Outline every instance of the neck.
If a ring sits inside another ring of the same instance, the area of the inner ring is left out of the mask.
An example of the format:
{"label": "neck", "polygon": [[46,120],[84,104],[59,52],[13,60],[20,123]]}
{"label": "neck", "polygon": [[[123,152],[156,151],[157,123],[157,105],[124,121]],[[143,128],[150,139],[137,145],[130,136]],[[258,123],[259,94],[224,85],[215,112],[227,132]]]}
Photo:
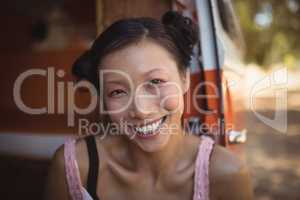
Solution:
{"label": "neck", "polygon": [[147,173],[151,173],[154,177],[158,177],[165,172],[176,166],[176,163],[182,151],[184,145],[182,145],[184,135],[182,129],[175,134],[171,134],[168,142],[163,148],[158,151],[154,152],[147,152],[143,151],[140,147],[131,141],[128,141],[128,152],[136,169]]}

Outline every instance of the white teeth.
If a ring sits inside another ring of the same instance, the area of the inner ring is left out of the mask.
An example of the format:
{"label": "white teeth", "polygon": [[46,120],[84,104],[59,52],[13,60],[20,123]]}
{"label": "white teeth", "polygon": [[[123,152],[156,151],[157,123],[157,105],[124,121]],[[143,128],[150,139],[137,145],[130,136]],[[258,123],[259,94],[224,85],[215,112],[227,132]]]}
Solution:
{"label": "white teeth", "polygon": [[162,121],[162,119],[160,119],[160,120],[154,123],[141,127],[135,127],[135,130],[141,133],[146,134],[153,132],[158,128]]}

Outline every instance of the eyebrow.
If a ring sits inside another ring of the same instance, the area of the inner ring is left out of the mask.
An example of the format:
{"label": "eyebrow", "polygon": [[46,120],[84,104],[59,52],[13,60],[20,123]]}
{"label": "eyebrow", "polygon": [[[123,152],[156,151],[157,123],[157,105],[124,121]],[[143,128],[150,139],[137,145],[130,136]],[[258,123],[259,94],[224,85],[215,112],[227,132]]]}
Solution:
{"label": "eyebrow", "polygon": [[118,84],[118,85],[122,84],[123,86],[124,82],[124,81],[116,79],[116,80],[103,81],[105,82],[103,83],[110,84]]}
{"label": "eyebrow", "polygon": [[157,68],[151,70],[150,71],[145,73],[145,74],[149,74],[154,72],[157,71],[165,71],[165,70]]}
{"label": "eyebrow", "polygon": [[[111,80],[105,81],[106,84],[116,84],[121,85],[119,84],[124,84],[124,81],[121,79],[115,79]],[[143,75],[147,75],[152,73],[156,71],[166,71],[158,68],[154,68],[156,69],[153,69],[149,71],[144,73]],[[127,82],[126,80],[125,82]]]}

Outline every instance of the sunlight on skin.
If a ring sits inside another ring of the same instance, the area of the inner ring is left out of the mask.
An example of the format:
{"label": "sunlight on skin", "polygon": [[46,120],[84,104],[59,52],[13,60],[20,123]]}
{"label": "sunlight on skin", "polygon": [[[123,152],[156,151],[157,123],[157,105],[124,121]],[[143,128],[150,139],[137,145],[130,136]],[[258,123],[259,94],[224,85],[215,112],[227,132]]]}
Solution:
{"label": "sunlight on skin", "polygon": [[[178,70],[177,64],[168,51],[155,43],[146,40],[110,54],[100,63],[100,70],[108,69],[121,71],[123,73],[111,73],[104,76],[103,82],[104,98],[108,112],[116,110],[120,110],[127,105],[127,109],[123,109],[123,111],[109,115],[112,122],[117,122],[124,121],[135,126],[142,126],[143,124],[156,121],[167,115],[167,117],[164,123],[168,125],[173,124],[180,124],[183,111],[183,91],[186,86]],[[168,142],[170,138],[170,134],[158,133],[155,137],[147,138],[134,137],[133,141],[142,149],[147,152],[153,152],[162,149]],[[133,129],[127,126],[125,132],[129,137],[135,134]],[[129,75],[133,85],[131,86],[126,78],[120,74],[124,73]],[[128,106],[128,102],[131,98],[133,99]],[[164,100],[164,104],[160,105],[162,100]],[[180,132],[183,130],[176,130]]]}

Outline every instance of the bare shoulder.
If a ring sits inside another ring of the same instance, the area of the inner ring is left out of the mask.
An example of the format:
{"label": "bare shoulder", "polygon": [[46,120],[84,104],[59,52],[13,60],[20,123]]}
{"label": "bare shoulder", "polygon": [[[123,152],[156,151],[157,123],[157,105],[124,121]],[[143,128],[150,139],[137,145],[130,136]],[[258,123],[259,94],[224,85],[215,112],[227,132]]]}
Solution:
{"label": "bare shoulder", "polygon": [[[47,181],[45,191],[45,199],[69,199],[68,189],[65,171],[66,164],[65,161],[65,144],[62,144],[55,152],[52,157],[48,173]],[[89,161],[86,143],[84,138],[76,138],[75,141],[75,158],[78,165],[81,182],[83,186],[86,186],[87,174],[88,173]]]}
{"label": "bare shoulder", "polygon": [[[88,137],[87,135],[86,137],[78,138],[76,140],[75,145],[76,159],[79,169],[80,176],[82,185],[84,187],[88,186],[87,185],[87,181],[89,166],[89,158],[87,144],[85,138]],[[101,157],[101,162],[99,163],[103,164],[104,159],[103,153],[107,151],[105,151],[107,144],[106,144],[108,140],[107,139],[103,140],[99,135],[99,137],[95,135],[96,136],[94,136],[97,148],[99,160]]]}
{"label": "bare shoulder", "polygon": [[251,183],[250,176],[246,163],[242,161],[234,154],[225,148],[218,145],[215,145],[211,155],[210,172],[210,179],[211,193],[213,197],[212,199],[233,199],[231,200],[239,199],[243,199],[247,200],[253,199]]}
{"label": "bare shoulder", "polygon": [[48,200],[53,199],[61,200],[66,199],[70,199],[69,196],[67,187],[67,183],[65,173],[64,149],[64,145],[61,145],[55,152],[51,160],[51,162],[48,171],[44,196],[44,199]]}
{"label": "bare shoulder", "polygon": [[211,159],[210,169],[213,173],[212,174],[215,179],[221,178],[225,175],[230,175],[235,174],[241,171],[246,169],[246,164],[242,161],[235,155],[227,149],[221,146],[217,145],[215,145],[212,152]]}

